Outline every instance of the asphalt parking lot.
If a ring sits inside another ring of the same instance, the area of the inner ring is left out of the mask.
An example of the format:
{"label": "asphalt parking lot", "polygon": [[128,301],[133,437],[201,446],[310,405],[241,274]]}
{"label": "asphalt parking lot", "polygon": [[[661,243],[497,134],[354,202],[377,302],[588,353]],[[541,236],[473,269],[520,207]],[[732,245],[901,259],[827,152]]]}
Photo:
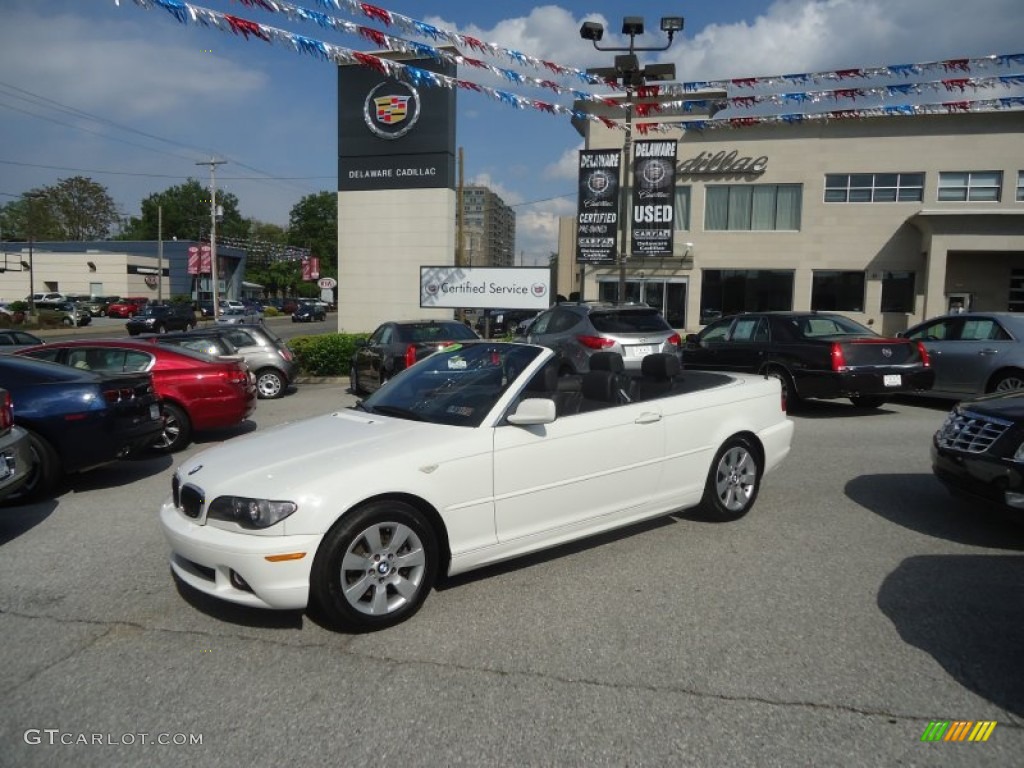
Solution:
{"label": "asphalt parking lot", "polygon": [[[865,413],[842,403],[813,403],[797,414],[793,454],[767,479],[752,514],[737,523],[713,525],[680,514],[454,580],[432,594],[413,620],[381,633],[354,636],[331,633],[304,614],[259,612],[218,604],[174,586],[156,514],[179,456],[128,462],[80,477],[55,501],[0,510],[0,766],[368,764],[437,765],[652,765],[743,766],[1018,765],[1024,744],[1024,596],[1024,528],[950,498],[929,473],[928,441],[947,408],[904,401]],[[303,385],[281,400],[260,402],[251,425],[205,438],[187,451],[355,402],[342,384]],[[931,720],[997,721],[986,743],[923,743],[920,738]]]}

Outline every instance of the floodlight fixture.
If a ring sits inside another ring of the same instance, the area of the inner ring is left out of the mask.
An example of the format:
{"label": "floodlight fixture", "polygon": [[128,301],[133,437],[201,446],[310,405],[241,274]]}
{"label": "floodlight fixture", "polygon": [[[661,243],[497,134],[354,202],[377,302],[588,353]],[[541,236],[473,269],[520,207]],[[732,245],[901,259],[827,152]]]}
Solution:
{"label": "floodlight fixture", "polygon": [[628,16],[623,18],[622,34],[633,36],[644,34],[644,21],[643,17],[637,16]]}
{"label": "floodlight fixture", "polygon": [[580,37],[585,40],[590,40],[596,43],[602,40],[603,36],[604,28],[601,23],[587,21],[582,24],[580,31]]}

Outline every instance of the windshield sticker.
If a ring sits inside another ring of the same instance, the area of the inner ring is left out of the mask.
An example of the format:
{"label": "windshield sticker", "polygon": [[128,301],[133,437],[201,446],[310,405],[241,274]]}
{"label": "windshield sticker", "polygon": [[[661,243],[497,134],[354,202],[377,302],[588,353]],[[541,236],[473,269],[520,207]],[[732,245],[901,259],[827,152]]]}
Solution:
{"label": "windshield sticker", "polygon": [[463,406],[449,406],[446,410],[447,413],[465,418],[469,418],[473,413],[475,409],[471,407]]}
{"label": "windshield sticker", "polygon": [[467,370],[468,364],[465,358],[458,356],[450,357],[447,362],[449,370]]}

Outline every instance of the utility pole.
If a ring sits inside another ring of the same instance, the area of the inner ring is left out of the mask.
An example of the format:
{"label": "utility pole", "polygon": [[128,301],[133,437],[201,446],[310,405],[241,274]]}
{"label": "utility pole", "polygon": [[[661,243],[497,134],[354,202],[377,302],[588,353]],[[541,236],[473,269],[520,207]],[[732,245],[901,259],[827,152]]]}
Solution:
{"label": "utility pole", "polygon": [[217,215],[216,196],[216,183],[215,176],[216,166],[227,163],[227,161],[211,159],[210,161],[197,162],[196,165],[208,165],[210,169],[211,183],[210,181],[211,223],[210,241],[211,255],[211,280],[213,315],[215,322],[219,315],[218,268],[218,259],[216,247],[216,219]]}
{"label": "utility pole", "polygon": [[158,302],[162,302],[163,297],[162,288],[163,256],[162,216],[162,206],[158,206],[158,273],[157,277],[158,283]]}

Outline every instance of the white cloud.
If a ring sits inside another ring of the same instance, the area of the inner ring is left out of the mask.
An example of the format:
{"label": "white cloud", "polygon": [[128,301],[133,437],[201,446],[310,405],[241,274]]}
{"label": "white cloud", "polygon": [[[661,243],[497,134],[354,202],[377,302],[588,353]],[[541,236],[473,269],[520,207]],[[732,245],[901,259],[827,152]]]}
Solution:
{"label": "white cloud", "polygon": [[555,180],[567,180],[575,182],[578,178],[579,170],[579,151],[585,147],[582,141],[577,145],[566,150],[559,158],[556,162],[545,167],[543,174],[544,178]]}

